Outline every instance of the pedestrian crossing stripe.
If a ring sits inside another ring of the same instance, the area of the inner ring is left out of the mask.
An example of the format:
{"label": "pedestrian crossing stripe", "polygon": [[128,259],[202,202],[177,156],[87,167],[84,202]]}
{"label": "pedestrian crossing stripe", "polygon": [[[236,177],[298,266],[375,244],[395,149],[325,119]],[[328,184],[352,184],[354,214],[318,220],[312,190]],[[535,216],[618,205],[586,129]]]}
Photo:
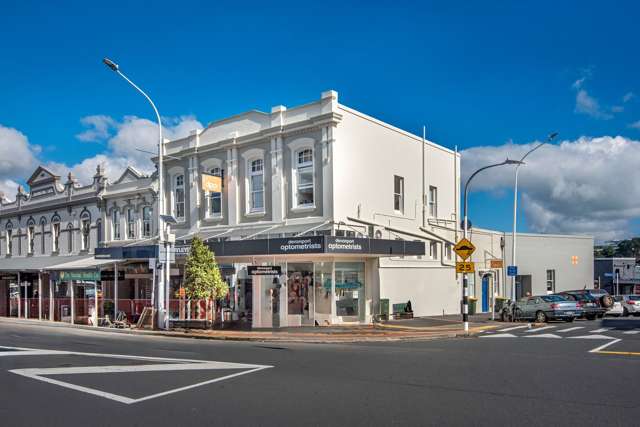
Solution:
{"label": "pedestrian crossing stripe", "polygon": [[537,328],[526,331],[525,332],[529,333],[533,333],[554,328],[556,327],[554,326],[544,326],[546,327]]}
{"label": "pedestrian crossing stripe", "polygon": [[582,329],[585,327],[576,326],[578,327],[573,327],[565,329],[564,329],[557,331],[557,332],[561,333],[574,331],[577,330]]}
{"label": "pedestrian crossing stripe", "polygon": [[628,331],[622,332],[625,334],[636,334],[640,333],[640,331],[636,330],[631,330],[633,331]]}
{"label": "pedestrian crossing stripe", "polygon": [[562,338],[561,336],[553,334],[539,334],[537,335],[531,335],[525,337],[527,338]]}

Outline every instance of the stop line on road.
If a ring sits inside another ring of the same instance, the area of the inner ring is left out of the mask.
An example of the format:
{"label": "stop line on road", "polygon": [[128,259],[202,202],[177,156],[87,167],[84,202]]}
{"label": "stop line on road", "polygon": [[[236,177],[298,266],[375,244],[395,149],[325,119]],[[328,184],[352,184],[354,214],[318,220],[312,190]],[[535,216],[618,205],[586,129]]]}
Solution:
{"label": "stop line on road", "polygon": [[[65,355],[152,362],[152,364],[56,367],[52,368],[25,368],[8,370],[13,374],[108,399],[125,404],[133,404],[218,382],[267,369],[274,366],[214,361],[155,357],[115,354],[105,354],[30,348],[0,346],[0,357],[66,356]],[[51,377],[87,374],[115,374],[149,372],[185,372],[187,371],[235,371],[229,374],[203,381],[197,381],[188,385],[145,395],[135,398],[90,387],[79,385]]]}

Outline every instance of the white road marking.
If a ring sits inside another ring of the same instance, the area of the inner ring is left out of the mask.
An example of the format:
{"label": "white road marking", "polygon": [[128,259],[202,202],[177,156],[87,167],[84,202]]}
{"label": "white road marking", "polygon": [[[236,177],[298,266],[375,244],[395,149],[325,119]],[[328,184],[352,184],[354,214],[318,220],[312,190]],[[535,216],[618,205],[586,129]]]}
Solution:
{"label": "white road marking", "polygon": [[595,348],[589,351],[591,353],[595,353],[604,349],[616,343],[621,341],[621,339],[615,339],[610,342]]}
{"label": "white road marking", "polygon": [[[200,360],[167,358],[111,354],[106,354],[50,350],[0,346],[11,351],[0,352],[1,356],[52,355],[75,355],[95,357],[163,362],[174,362],[161,364],[145,365],[111,366],[92,366],[78,367],[14,369],[9,372],[29,378],[116,401],[125,404],[132,404],[163,396],[172,394],[239,376],[270,368],[273,366]],[[154,394],[145,396],[135,399],[87,387],[77,385],[55,379],[49,376],[60,375],[101,373],[146,372],[202,370],[228,370],[231,369],[244,369],[244,371]]]}
{"label": "white road marking", "polygon": [[623,332],[623,334],[627,334],[631,335],[640,333],[640,331],[638,330],[629,330],[631,331],[627,331]]}
{"label": "white road marking", "polygon": [[485,335],[479,337],[483,338],[501,338],[516,337],[516,335],[515,335],[507,333],[503,334],[501,334]]}
{"label": "white road marking", "polygon": [[538,335],[533,335],[525,336],[528,338],[561,338],[563,337],[553,334],[540,334]]}
{"label": "white road marking", "polygon": [[567,337],[570,339],[608,339],[612,340],[616,338],[608,336],[602,335],[595,334],[597,335],[591,335],[577,336]]}
{"label": "white road marking", "polygon": [[560,333],[569,332],[585,328],[583,327],[578,326],[574,327],[572,327],[565,329],[559,330],[556,332]]}
{"label": "white road marking", "polygon": [[533,333],[538,332],[543,330],[547,330],[553,328],[555,328],[555,326],[544,326],[546,327],[537,328],[533,328],[524,332],[529,333]]}
{"label": "white road marking", "polygon": [[591,333],[600,333],[605,332],[611,329],[609,328],[602,328],[598,329],[589,331]]}
{"label": "white road marking", "polygon": [[529,326],[527,325],[522,325],[520,326],[510,327],[505,329],[501,329],[497,331],[499,332],[506,332],[519,329],[527,328]]}

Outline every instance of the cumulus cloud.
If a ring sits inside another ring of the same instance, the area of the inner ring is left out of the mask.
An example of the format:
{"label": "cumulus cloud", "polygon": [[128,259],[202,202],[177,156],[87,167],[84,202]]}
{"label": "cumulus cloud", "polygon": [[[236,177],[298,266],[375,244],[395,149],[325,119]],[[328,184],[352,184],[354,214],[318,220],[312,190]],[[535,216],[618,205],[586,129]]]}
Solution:
{"label": "cumulus cloud", "polygon": [[[619,137],[604,136],[598,138],[582,137],[574,141],[564,141],[557,145],[548,145],[541,148],[526,160],[526,165],[521,168],[519,178],[519,190],[522,195],[522,206],[526,222],[534,232],[586,234],[595,236],[599,241],[630,237],[632,220],[640,217],[640,187],[629,184],[640,181],[640,141]],[[484,165],[501,161],[506,158],[519,159],[538,142],[527,144],[507,144],[500,146],[475,147],[462,152],[463,179],[471,172]],[[514,168],[505,167],[483,173],[474,179],[473,190],[494,192],[510,190],[514,185]]]}
{"label": "cumulus cloud", "polygon": [[[85,116],[80,122],[88,128],[76,136],[80,141],[103,142],[107,145],[103,152],[74,164],[68,164],[48,161],[42,157],[39,146],[31,144],[26,136],[18,130],[0,125],[0,191],[4,191],[6,196],[13,199],[18,185],[17,181],[26,181],[40,163],[58,175],[65,177],[70,171],[82,185],[91,183],[98,165],[102,165],[108,178],[113,181],[119,177],[127,166],[132,166],[144,173],[151,173],[156,169],[150,160],[151,154],[139,151],[138,149],[154,153],[157,151],[158,135],[157,123],[133,116],[126,116],[120,121],[104,115]],[[163,137],[172,140],[187,136],[192,130],[204,128],[194,116],[182,116],[174,118],[164,118]]]}
{"label": "cumulus cloud", "polygon": [[106,139],[110,136],[110,132],[116,123],[111,117],[104,115],[93,115],[84,117],[80,120],[81,124],[88,129],[76,135],[76,138],[84,142],[95,142]]}

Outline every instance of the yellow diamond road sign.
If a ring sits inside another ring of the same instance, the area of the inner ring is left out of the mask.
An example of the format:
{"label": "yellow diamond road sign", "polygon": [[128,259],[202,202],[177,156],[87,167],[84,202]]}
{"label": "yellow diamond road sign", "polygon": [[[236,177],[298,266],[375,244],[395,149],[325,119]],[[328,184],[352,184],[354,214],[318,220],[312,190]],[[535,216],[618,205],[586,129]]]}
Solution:
{"label": "yellow diamond road sign", "polygon": [[467,238],[463,238],[454,246],[454,250],[458,256],[464,260],[468,259],[475,250],[475,246]]}

